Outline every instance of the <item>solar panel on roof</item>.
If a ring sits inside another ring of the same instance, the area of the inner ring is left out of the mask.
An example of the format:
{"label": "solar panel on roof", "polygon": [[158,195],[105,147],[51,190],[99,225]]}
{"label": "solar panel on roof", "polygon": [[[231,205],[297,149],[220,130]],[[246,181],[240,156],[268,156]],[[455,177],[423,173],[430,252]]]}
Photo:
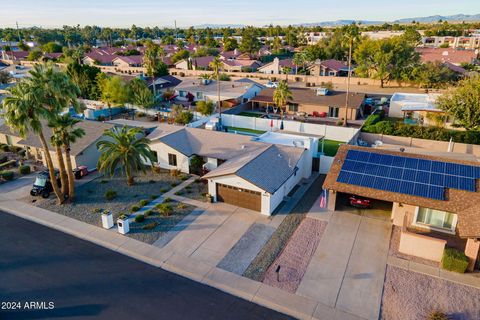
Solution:
{"label": "solar panel on roof", "polygon": [[480,179],[480,167],[448,162],[435,161],[426,159],[398,156],[355,150],[349,150],[341,170],[336,181],[385,191],[396,192],[439,200],[445,200],[445,188],[450,188],[474,192],[476,192],[476,179]]}

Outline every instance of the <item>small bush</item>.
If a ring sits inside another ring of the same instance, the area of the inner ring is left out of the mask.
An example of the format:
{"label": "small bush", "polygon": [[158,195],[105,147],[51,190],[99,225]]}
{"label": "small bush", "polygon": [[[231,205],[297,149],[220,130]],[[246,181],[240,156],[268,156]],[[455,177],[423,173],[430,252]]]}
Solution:
{"label": "small bush", "polygon": [[146,199],[143,199],[139,201],[139,206],[144,207],[142,206],[146,206],[150,201]]}
{"label": "small bush", "polygon": [[153,213],[153,211],[151,210],[147,210],[144,214],[145,217],[148,217],[152,215]]}
{"label": "small bush", "polygon": [[184,181],[188,180],[188,176],[184,175],[179,178],[181,179],[179,180]]}
{"label": "small bush", "polygon": [[172,169],[171,171],[170,169],[170,175],[173,177],[178,177],[180,174],[181,173],[180,170],[176,169]]}
{"label": "small bush", "polygon": [[131,208],[131,212],[135,212],[139,211],[140,207],[137,205],[133,205]]}
{"label": "small bush", "polygon": [[104,210],[101,208],[94,208],[92,211],[92,213],[102,213]]}
{"label": "small bush", "polygon": [[32,171],[31,170],[30,166],[26,165],[23,165],[18,168],[19,169],[19,173],[23,175],[28,174]]}
{"label": "small bush", "polygon": [[168,203],[172,201],[172,199],[168,197],[166,198],[165,198],[163,202],[166,203]]}
{"label": "small bush", "polygon": [[152,200],[156,199],[157,197],[158,199],[158,195],[150,195],[149,199],[150,198]]}
{"label": "small bush", "polygon": [[14,172],[12,171],[0,171],[0,177],[7,181],[9,181],[13,180],[14,176]]}
{"label": "small bush", "polygon": [[104,179],[100,180],[101,185],[102,184],[105,184],[109,182],[108,180]]}
{"label": "small bush", "polygon": [[186,190],[190,190],[193,188],[189,185],[185,187]]}
{"label": "small bush", "polygon": [[174,194],[178,196],[184,195],[183,194],[183,192],[181,191],[176,191]]}
{"label": "small bush", "polygon": [[117,197],[117,192],[113,190],[110,189],[106,191],[104,195],[105,199],[109,201],[112,200]]}
{"label": "small bush", "polygon": [[184,203],[180,203],[177,205],[177,209],[181,209],[179,210],[186,208],[186,205]]}
{"label": "small bush", "polygon": [[193,181],[196,183],[201,183],[201,179],[199,178],[197,178]]}
{"label": "small bush", "polygon": [[469,261],[468,257],[466,256],[464,252],[451,248],[446,248],[443,255],[442,262],[442,267],[447,270],[462,273],[464,273],[468,267]]}
{"label": "small bush", "polygon": [[128,215],[122,213],[122,214],[119,215],[118,219],[124,220],[127,219]]}
{"label": "small bush", "polygon": [[161,188],[160,191],[161,193],[165,193],[169,191],[169,189],[165,188]]}
{"label": "small bush", "polygon": [[160,204],[157,207],[158,210],[161,215],[166,217],[170,216],[173,211],[172,207],[168,204],[164,203]]}
{"label": "small bush", "polygon": [[145,220],[145,216],[142,214],[138,214],[140,215],[136,215],[134,220],[136,221],[134,222],[140,223],[144,221]]}
{"label": "small bush", "polygon": [[179,183],[175,182],[172,182],[171,185],[172,188],[176,187],[176,185],[177,187]]}
{"label": "small bush", "polygon": [[152,222],[150,223],[149,223],[143,226],[142,229],[145,230],[151,230],[155,228],[158,224],[157,222]]}
{"label": "small bush", "polygon": [[152,172],[156,174],[159,174],[161,172],[161,168],[159,167],[153,166],[152,168]]}
{"label": "small bush", "polygon": [[439,311],[434,311],[428,316],[428,320],[448,320],[448,316],[443,312]]}

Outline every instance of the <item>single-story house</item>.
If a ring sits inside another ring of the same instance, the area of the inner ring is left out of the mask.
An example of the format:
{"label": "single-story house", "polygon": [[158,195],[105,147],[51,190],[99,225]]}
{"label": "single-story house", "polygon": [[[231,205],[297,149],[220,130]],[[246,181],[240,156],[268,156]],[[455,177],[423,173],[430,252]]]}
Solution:
{"label": "single-story house", "polygon": [[[79,123],[74,127],[83,128],[85,132],[84,136],[78,139],[75,143],[71,145],[71,158],[73,167],[84,165],[90,168],[96,168],[100,153],[95,144],[99,141],[105,130],[110,130],[114,125],[100,122],[84,120]],[[26,149],[29,155],[46,165],[46,161],[40,140],[36,134],[28,133],[27,138],[22,138],[18,133],[11,131],[6,124],[2,123],[0,126],[0,143],[22,147]],[[58,163],[55,150],[49,142],[52,135],[51,129],[44,123],[43,128],[43,132],[46,139],[49,144],[50,153],[55,167],[58,168]]]}
{"label": "single-story house", "polygon": [[112,60],[112,64],[115,66],[120,67],[142,67],[143,63],[143,56],[141,55],[134,55],[130,56],[118,56]]}
{"label": "single-story house", "polygon": [[425,48],[419,47],[414,50],[419,53],[422,62],[440,62],[444,63],[448,62],[455,65],[459,65],[463,63],[467,63],[470,64],[475,62],[478,57],[478,52],[474,50],[459,50],[451,48]]}
{"label": "single-story house", "polygon": [[[192,97],[190,102],[203,100],[218,101],[217,82],[216,80],[204,80],[196,78],[191,78],[189,79],[184,79],[180,84],[175,87],[175,92],[177,100],[185,101],[189,101],[189,96]],[[262,89],[262,86],[253,82],[250,83],[233,81],[220,81],[220,101],[231,101],[234,105],[244,103],[257,96]]]}
{"label": "single-story house", "polygon": [[[333,77],[342,76],[348,76],[348,65],[341,61],[333,59],[327,60],[316,60],[309,68],[311,75],[318,76],[335,76]],[[352,73],[354,68],[352,66]]]}
{"label": "single-story house", "polygon": [[293,63],[292,59],[284,59],[280,60],[280,59],[276,57],[273,61],[262,66],[258,68],[257,72],[268,74],[283,74],[284,72],[284,68],[289,66],[290,70],[290,74],[291,74],[295,73],[295,69],[296,67]]}
{"label": "single-story house", "polygon": [[119,56],[110,50],[97,48],[99,49],[94,49],[93,48],[91,52],[85,54],[82,60],[84,64],[89,65],[93,65],[112,66],[113,64],[113,60]]}
{"label": "single-story house", "polygon": [[2,51],[2,59],[4,60],[8,60],[21,61],[26,60],[29,54],[29,52],[27,51]]}
{"label": "single-story house", "polygon": [[[323,90],[319,89],[297,88],[290,88],[292,95],[292,99],[287,102],[286,110],[287,114],[301,114],[316,115],[336,119],[343,119],[347,114],[347,120],[356,120],[363,115],[363,105],[366,95],[363,93],[350,93],[348,105],[348,111],[345,110],[346,96],[346,92],[338,91],[329,91],[327,95],[323,95]],[[252,108],[261,109],[270,107],[274,105],[273,101],[274,89],[268,88],[261,91],[260,94],[251,100]]]}
{"label": "single-story house", "polygon": [[240,56],[233,60],[223,60],[222,70],[226,72],[253,72],[257,70],[261,65],[261,62],[251,59],[241,59]]}
{"label": "single-story house", "polygon": [[164,124],[160,124],[155,131],[148,136],[152,141],[150,147],[156,153],[158,161],[156,165],[162,168],[179,170],[186,173],[193,172],[192,159],[200,157],[203,163],[203,168],[209,172],[202,176],[208,181],[208,192],[216,202],[223,202],[261,212],[265,215],[271,215],[284,198],[303,178],[308,178],[311,174],[311,166],[306,165],[309,156],[305,148],[273,144],[254,141],[248,136],[196,128],[175,126]]}
{"label": "single-story house", "polygon": [[206,70],[210,68],[209,66],[212,61],[213,61],[215,57],[211,56],[205,56],[207,57],[202,57],[190,58],[184,59],[175,63],[175,67],[176,69],[187,70]]}
{"label": "single-story house", "polygon": [[452,246],[464,251],[470,260],[469,269],[472,270],[477,259],[480,247],[480,224],[479,213],[480,193],[478,189],[478,181],[480,177],[480,164],[475,161],[460,160],[442,156],[419,154],[346,145],[342,145],[339,149],[322,187],[329,191],[328,209],[334,211],[342,194],[358,196],[391,203],[391,219],[394,225],[402,228],[399,249],[402,253],[440,262],[445,246]]}
{"label": "single-story house", "polygon": [[157,92],[157,93],[172,89],[177,86],[183,81],[171,75],[164,75],[166,76],[155,77],[155,78],[154,82],[151,78],[147,79],[147,86],[153,90],[153,83],[155,83],[155,88]]}

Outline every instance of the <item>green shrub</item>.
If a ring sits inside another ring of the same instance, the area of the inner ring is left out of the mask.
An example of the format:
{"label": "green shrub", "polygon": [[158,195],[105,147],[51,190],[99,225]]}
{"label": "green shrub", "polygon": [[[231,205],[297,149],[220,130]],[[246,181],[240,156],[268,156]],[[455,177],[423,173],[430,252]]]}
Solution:
{"label": "green shrub", "polygon": [[108,180],[104,179],[103,179],[99,181],[101,182],[99,183],[105,184],[109,182]]}
{"label": "green shrub", "polygon": [[19,167],[19,173],[23,175],[28,174],[32,171],[31,170],[30,166],[27,165],[23,165]]}
{"label": "green shrub", "polygon": [[428,320],[448,320],[448,316],[443,312],[439,311],[434,311],[428,316]]}
{"label": "green shrub", "polygon": [[169,191],[169,189],[165,188],[161,188],[160,191],[161,193],[165,193]]}
{"label": "green shrub", "polygon": [[106,191],[104,195],[105,199],[110,201],[111,200],[112,200],[117,197],[117,192],[113,190],[110,189]]}
{"label": "green shrub", "polygon": [[146,199],[143,199],[139,201],[139,206],[142,207],[147,205],[150,201]]}
{"label": "green shrub", "polygon": [[158,195],[150,195],[149,199],[150,198],[152,200],[153,200],[159,197]]}
{"label": "green shrub", "polygon": [[171,205],[164,203],[157,205],[157,208],[159,212],[162,216],[168,217],[173,211]]}
{"label": "green shrub", "polygon": [[140,223],[144,221],[145,220],[145,216],[142,214],[138,214],[140,215],[136,215],[134,220],[136,221],[134,222]]}
{"label": "green shrub", "polygon": [[127,219],[128,215],[127,215],[123,213],[121,213],[118,218],[119,219],[123,220]]}
{"label": "green shrub", "polygon": [[193,181],[196,183],[200,183],[201,181],[201,179],[199,178],[197,178]]}
{"label": "green shrub", "polygon": [[131,208],[131,212],[136,212],[140,210],[140,207],[137,205],[133,205]]}
{"label": "green shrub", "polygon": [[442,267],[447,270],[461,273],[465,272],[469,263],[469,259],[464,252],[451,248],[446,248],[443,255],[442,262]]}
{"label": "green shrub", "polygon": [[101,208],[94,208],[92,211],[92,213],[102,213],[104,210]]}
{"label": "green shrub", "polygon": [[177,205],[177,209],[182,209],[186,208],[186,205],[184,203],[180,203]]}
{"label": "green shrub", "polygon": [[163,202],[166,203],[168,203],[172,201],[172,199],[168,197],[166,198],[165,198]]}
{"label": "green shrub", "polygon": [[179,178],[181,179],[179,180],[184,181],[188,180],[188,176],[184,175]]}
{"label": "green shrub", "polygon": [[176,187],[178,184],[177,182],[172,182],[171,185],[172,188]]}
{"label": "green shrub", "polygon": [[184,188],[187,190],[191,190],[192,187],[189,185]]}
{"label": "green shrub", "polygon": [[383,120],[384,118],[384,114],[373,114],[369,116],[364,123],[364,126],[368,126],[373,125]]}
{"label": "green shrub", "polygon": [[151,230],[155,228],[158,224],[157,222],[152,222],[150,223],[149,223],[143,226],[142,229],[145,230]]}
{"label": "green shrub", "polygon": [[145,217],[150,217],[148,216],[152,215],[153,211],[151,210],[147,210],[144,214]]}
{"label": "green shrub", "polygon": [[174,194],[178,196],[184,195],[183,194],[183,192],[181,191],[176,191]]}
{"label": "green shrub", "polygon": [[13,180],[14,176],[14,172],[12,171],[0,171],[0,177],[7,181],[9,181]]}

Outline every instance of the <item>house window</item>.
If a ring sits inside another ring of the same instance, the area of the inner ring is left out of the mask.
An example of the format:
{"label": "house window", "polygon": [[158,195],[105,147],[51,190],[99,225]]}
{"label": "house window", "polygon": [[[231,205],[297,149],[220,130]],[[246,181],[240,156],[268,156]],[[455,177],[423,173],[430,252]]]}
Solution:
{"label": "house window", "polygon": [[338,118],[339,116],[339,109],[341,108],[337,107],[331,107],[330,105],[329,109],[328,116],[332,118]]}
{"label": "house window", "polygon": [[184,91],[179,91],[179,96],[181,97],[185,97],[186,96],[186,92]]}
{"label": "house window", "polygon": [[430,227],[434,229],[439,229],[439,231],[455,232],[456,225],[457,221],[457,215],[452,213],[447,212],[428,208],[418,208],[414,220],[416,225]]}
{"label": "house window", "polygon": [[170,154],[169,152],[168,157],[168,162],[170,166],[177,166],[177,156],[174,154]]}
{"label": "house window", "polygon": [[289,104],[288,106],[288,110],[291,112],[298,112],[298,105],[296,104]]}
{"label": "house window", "polygon": [[203,92],[196,92],[196,99],[199,100],[203,99]]}

